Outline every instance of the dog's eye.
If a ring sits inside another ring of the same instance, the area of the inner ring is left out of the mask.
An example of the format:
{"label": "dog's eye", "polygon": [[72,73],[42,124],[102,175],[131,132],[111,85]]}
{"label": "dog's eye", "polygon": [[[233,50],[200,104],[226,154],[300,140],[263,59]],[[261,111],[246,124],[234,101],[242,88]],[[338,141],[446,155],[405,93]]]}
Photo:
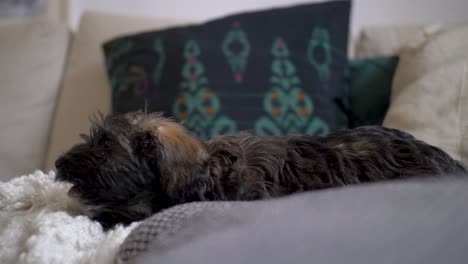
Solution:
{"label": "dog's eye", "polygon": [[106,158],[106,153],[105,151],[101,151],[99,152],[98,152],[95,158],[98,163],[101,164],[105,162]]}
{"label": "dog's eye", "polygon": [[105,141],[103,145],[104,149],[109,150],[111,147],[111,142],[109,141]]}

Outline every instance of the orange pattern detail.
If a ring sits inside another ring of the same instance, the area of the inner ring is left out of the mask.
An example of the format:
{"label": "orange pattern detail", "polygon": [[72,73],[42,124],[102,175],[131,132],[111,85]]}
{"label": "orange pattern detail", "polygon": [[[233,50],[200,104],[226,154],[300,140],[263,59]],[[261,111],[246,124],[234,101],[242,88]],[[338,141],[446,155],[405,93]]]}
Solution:
{"label": "orange pattern detail", "polygon": [[304,100],[305,98],[305,94],[301,92],[299,92],[297,96],[298,99],[300,100]]}
{"label": "orange pattern detail", "polygon": [[281,110],[279,108],[275,108],[274,110],[273,108],[273,114],[277,116],[281,115]]}
{"label": "orange pattern detail", "polygon": [[212,97],[212,93],[211,92],[208,92],[204,93],[204,98],[207,99],[211,99]]}
{"label": "orange pattern detail", "polygon": [[207,110],[206,108],[206,112],[209,116],[210,115],[214,114],[214,112],[213,108],[208,108]]}

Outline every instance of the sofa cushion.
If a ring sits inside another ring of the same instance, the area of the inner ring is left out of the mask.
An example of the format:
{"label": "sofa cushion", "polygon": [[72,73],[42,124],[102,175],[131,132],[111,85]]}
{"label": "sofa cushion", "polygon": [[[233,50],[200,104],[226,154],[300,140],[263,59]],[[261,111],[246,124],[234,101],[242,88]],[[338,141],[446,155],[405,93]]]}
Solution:
{"label": "sofa cushion", "polygon": [[448,177],[444,179],[395,181],[308,192],[270,200],[239,202],[207,202],[189,203],[172,207],[148,218],[132,231],[121,246],[115,263],[123,264],[127,263],[150,264],[156,259],[161,263],[219,263],[220,258],[225,263],[373,263],[415,263],[416,258],[423,263],[444,263],[447,258],[452,263],[465,263],[467,256],[464,243],[468,230],[467,226],[468,214],[463,208],[468,201],[468,182],[464,179],[452,179]]}
{"label": "sofa cushion", "polygon": [[360,59],[367,58],[371,58],[379,56],[392,56],[397,55],[402,47],[416,35],[429,33],[439,28],[439,26],[434,24],[435,25],[377,25],[365,26],[359,33],[354,44],[353,53],[354,58]]}
{"label": "sofa cushion", "polygon": [[99,12],[87,12],[82,16],[79,28],[74,37],[70,50],[69,56],[64,75],[63,86],[58,103],[51,134],[51,140],[48,150],[45,169],[54,169],[54,162],[58,155],[80,141],[79,134],[89,131],[89,118],[99,111],[105,114],[110,112],[110,99],[111,93],[107,79],[101,46],[104,41],[122,34],[143,30],[156,29],[183,23],[185,22],[166,19],[155,19],[130,17]]}
{"label": "sofa cushion", "polygon": [[230,134],[245,130],[251,130],[258,135],[283,135],[291,133],[325,134],[348,126],[346,117],[335,101],[345,99],[344,73],[347,63],[347,54],[350,1],[331,1],[231,15],[202,24],[143,33],[120,37],[109,42],[104,46],[113,95],[113,112],[120,113],[144,109],[146,99],[149,103],[148,111],[157,111],[183,122],[185,126],[201,138],[206,139],[222,134]]}
{"label": "sofa cushion", "polygon": [[26,20],[21,22],[0,24],[0,35],[2,39],[0,43],[0,82],[2,86],[0,93],[0,118],[2,122],[0,128],[0,181],[5,181],[13,177],[32,172],[37,169],[42,169],[44,163],[50,128],[62,76],[63,67],[65,63],[69,40],[69,32],[66,25],[54,23],[41,19],[35,19],[30,21]]}
{"label": "sofa cushion", "polygon": [[468,104],[468,48],[466,44],[468,40],[468,25],[445,30],[438,33],[417,37],[404,48],[400,55],[400,61],[395,76],[392,91],[391,104],[384,122],[384,126],[400,129],[411,133],[415,136],[446,151],[454,157],[468,165]]}

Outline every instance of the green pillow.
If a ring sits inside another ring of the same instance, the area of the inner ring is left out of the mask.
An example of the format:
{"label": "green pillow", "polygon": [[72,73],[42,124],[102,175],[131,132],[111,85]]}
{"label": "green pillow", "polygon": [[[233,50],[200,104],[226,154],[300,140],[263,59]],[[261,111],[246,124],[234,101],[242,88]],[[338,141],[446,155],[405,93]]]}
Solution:
{"label": "green pillow", "polygon": [[389,106],[393,78],[398,62],[398,57],[394,56],[378,57],[366,59],[357,59],[349,61],[347,79],[349,96],[348,107],[350,119],[350,128],[366,125],[381,125]]}

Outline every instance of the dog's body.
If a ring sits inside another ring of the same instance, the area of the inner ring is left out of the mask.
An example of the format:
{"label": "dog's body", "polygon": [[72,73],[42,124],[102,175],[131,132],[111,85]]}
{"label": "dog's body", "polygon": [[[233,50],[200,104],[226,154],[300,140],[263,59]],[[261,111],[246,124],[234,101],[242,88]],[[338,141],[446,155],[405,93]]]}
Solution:
{"label": "dog's body", "polygon": [[180,125],[157,114],[134,113],[110,116],[93,125],[90,137],[84,136],[86,142],[74,147],[55,162],[58,172],[57,179],[74,184],[69,194],[78,197],[87,208],[91,216],[107,227],[120,223],[125,224],[145,218],[165,208],[184,202],[210,200],[250,200],[281,196],[292,193],[366,182],[405,178],[416,176],[465,175],[465,168],[443,151],[416,139],[410,135],[399,131],[375,126],[337,132],[327,136],[294,135],[278,137],[259,137],[246,133],[230,136],[221,136],[202,143]]}

